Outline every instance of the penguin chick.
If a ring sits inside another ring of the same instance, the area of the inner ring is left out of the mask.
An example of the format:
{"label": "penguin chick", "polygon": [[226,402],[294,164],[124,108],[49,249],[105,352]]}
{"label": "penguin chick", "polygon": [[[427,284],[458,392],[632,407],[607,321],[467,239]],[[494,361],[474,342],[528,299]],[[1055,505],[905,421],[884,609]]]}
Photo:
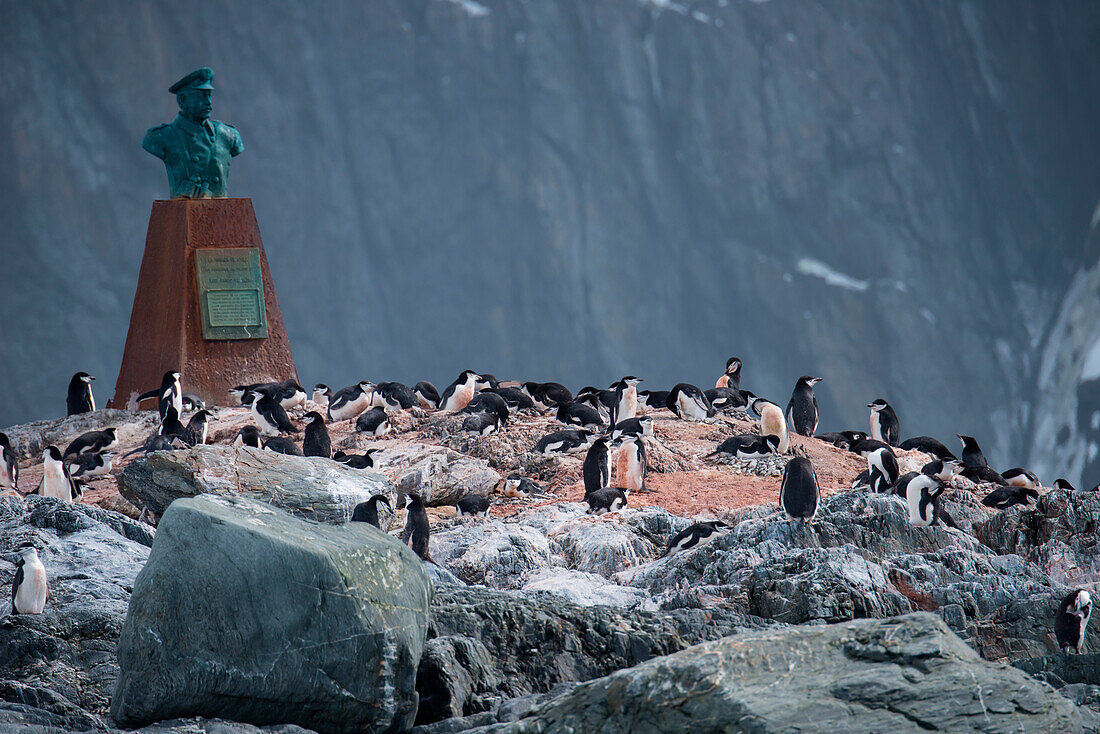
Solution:
{"label": "penguin chick", "polygon": [[988,463],[981,449],[974,437],[956,434],[963,444],[962,461],[968,467],[987,467]]}
{"label": "penguin chick", "polygon": [[191,417],[186,427],[186,433],[188,434],[187,443],[192,446],[207,444],[209,424],[212,415],[209,410],[201,409]]}

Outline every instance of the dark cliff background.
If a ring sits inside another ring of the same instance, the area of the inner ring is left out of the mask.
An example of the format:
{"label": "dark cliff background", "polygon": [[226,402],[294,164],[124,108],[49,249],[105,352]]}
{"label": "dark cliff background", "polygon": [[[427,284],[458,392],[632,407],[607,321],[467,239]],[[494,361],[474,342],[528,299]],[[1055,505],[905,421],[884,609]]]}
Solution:
{"label": "dark cliff background", "polygon": [[215,117],[239,127],[247,150],[233,162],[230,192],[254,200],[302,383],[432,379],[441,387],[467,366],[506,377],[604,384],[632,372],[657,389],[682,380],[710,386],[731,354],[745,360],[743,385],[784,405],[799,374],[818,374],[823,430],[867,426],[867,401],[885,396],[901,416],[903,435],[973,433],[1001,469],[1027,462],[1044,473],[1100,480],[1100,273],[1094,213],[1100,193],[1100,2],[786,2],[491,1],[96,3],[0,0],[0,425],[59,415],[72,372],[93,372],[100,403],[110,397],[122,353],[151,201],[167,194],[164,166],[138,145],[146,128],[175,116],[169,84],[202,64],[216,71]]}

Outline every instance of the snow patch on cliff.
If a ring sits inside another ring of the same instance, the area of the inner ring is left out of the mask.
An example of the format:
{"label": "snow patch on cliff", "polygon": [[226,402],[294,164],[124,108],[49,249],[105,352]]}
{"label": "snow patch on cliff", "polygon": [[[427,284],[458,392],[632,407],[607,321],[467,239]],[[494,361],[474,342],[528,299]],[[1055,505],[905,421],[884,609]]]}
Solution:
{"label": "snow patch on cliff", "polygon": [[796,269],[800,274],[823,279],[829,285],[859,292],[866,291],[869,286],[867,281],[857,279],[839,272],[821,261],[812,258],[804,257],[797,262]]}

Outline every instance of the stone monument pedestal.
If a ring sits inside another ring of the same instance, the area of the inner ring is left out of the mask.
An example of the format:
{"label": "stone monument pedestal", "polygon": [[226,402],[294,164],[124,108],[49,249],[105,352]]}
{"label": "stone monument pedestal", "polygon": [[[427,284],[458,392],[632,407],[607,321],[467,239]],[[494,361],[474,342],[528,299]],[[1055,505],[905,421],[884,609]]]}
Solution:
{"label": "stone monument pedestal", "polygon": [[[209,404],[228,404],[230,387],[244,383],[298,379],[251,200],[247,198],[176,199],[154,202],[121,368],[109,407],[125,408],[132,397],[160,386],[163,373],[174,368],[182,372],[183,390],[200,395]],[[142,404],[154,409],[156,402]]]}

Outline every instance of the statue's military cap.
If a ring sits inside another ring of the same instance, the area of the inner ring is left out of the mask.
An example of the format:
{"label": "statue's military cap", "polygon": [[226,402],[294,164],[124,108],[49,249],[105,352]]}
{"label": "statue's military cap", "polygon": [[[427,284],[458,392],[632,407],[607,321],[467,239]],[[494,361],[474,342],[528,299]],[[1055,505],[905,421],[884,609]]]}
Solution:
{"label": "statue's military cap", "polygon": [[214,89],[212,82],[215,73],[209,67],[204,67],[192,72],[178,81],[169,88],[169,93],[176,94],[187,89],[206,89],[210,90]]}

